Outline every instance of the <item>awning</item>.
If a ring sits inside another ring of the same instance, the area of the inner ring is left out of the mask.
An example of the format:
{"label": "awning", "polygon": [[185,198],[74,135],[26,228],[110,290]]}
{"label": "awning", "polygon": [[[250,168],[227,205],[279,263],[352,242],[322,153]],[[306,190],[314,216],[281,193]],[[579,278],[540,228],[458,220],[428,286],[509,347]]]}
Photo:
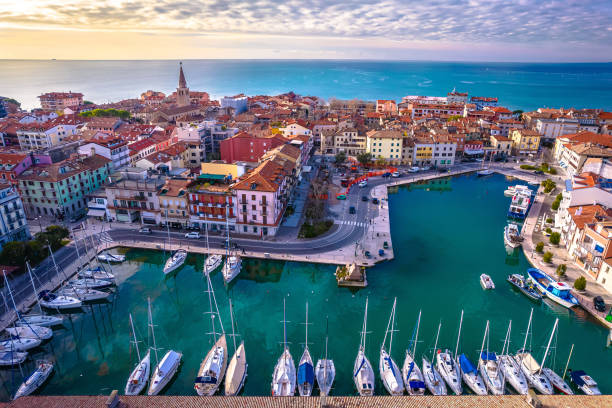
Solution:
{"label": "awning", "polygon": [[97,217],[103,217],[106,215],[106,211],[101,209],[90,209],[87,214],[88,216]]}
{"label": "awning", "polygon": [[198,176],[199,179],[208,179],[219,180],[223,180],[227,177],[225,175],[221,174],[212,174],[204,173]]}
{"label": "awning", "polygon": [[303,166],[302,171],[304,173],[306,173],[311,172],[312,168],[312,166],[310,166],[306,165],[308,166]]}

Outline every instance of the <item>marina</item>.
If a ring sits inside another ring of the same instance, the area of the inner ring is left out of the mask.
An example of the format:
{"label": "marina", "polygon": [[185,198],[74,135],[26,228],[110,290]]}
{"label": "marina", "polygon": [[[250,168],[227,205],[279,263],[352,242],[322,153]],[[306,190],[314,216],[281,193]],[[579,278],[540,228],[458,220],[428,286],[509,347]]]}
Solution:
{"label": "marina", "polygon": [[[294,357],[302,355],[304,335],[304,303],[309,303],[308,344],[313,362],[325,356],[326,315],[329,319],[328,355],[333,357],[335,376],[330,395],[357,395],[353,377],[353,365],[360,340],[365,302],[369,299],[367,333],[364,348],[368,358],[375,358],[385,335],[390,307],[397,296],[397,314],[395,318],[392,357],[398,359],[409,346],[420,309],[419,342],[414,359],[420,367],[424,353],[435,366],[434,348],[453,350],[457,343],[457,309],[465,308],[459,354],[464,354],[473,362],[478,361],[486,320],[490,320],[487,361],[502,350],[510,318],[515,328],[510,337],[509,353],[513,354],[522,346],[530,310],[534,307],[531,354],[541,363],[553,323],[558,318],[557,362],[549,355],[545,364],[560,375],[571,344],[576,344],[570,367],[590,374],[604,394],[612,388],[612,384],[604,369],[612,363],[610,353],[603,348],[607,332],[580,308],[567,309],[545,299],[538,305],[502,281],[514,273],[525,275],[529,265],[521,252],[507,254],[499,232],[506,223],[505,211],[510,201],[502,194],[511,182],[498,175],[482,178],[470,175],[450,179],[450,189],[443,191],[408,186],[399,188],[388,197],[394,246],[407,249],[397,252],[394,260],[368,269],[368,288],[357,291],[336,286],[333,266],[243,258],[241,273],[226,287],[220,269],[211,273],[210,277],[223,321],[230,322],[228,296],[232,298],[234,317],[240,323],[245,347],[250,350],[247,376],[241,395],[268,395],[275,364],[282,354],[283,327],[278,321],[287,320],[287,348]],[[151,297],[157,347],[163,348],[160,357],[170,349],[182,352],[182,366],[163,391],[164,395],[196,396],[193,385],[202,358],[215,343],[206,335],[212,319],[202,311],[208,310],[207,285],[203,270],[205,257],[189,253],[183,265],[167,276],[162,271],[169,252],[130,249],[122,251],[127,261],[112,267],[118,286],[107,301],[83,305],[79,311],[64,313],[64,323],[45,344],[33,349],[23,367],[26,373],[34,372],[36,360],[54,359],[54,373],[38,391],[44,395],[109,394],[112,389],[123,390],[139,358],[130,340],[134,335],[128,318],[132,312],[136,337],[141,341],[147,338],[147,297]],[[15,392],[22,380],[18,368],[1,370],[4,397]],[[458,224],[457,231],[471,229],[471,240],[462,243],[457,234],[444,228],[451,220]],[[482,273],[489,274],[499,287],[492,291],[482,291],[478,281]],[[373,387],[374,395],[387,395],[376,369]],[[443,324],[436,345],[436,333],[440,320]],[[444,285],[431,286],[433,277]],[[286,318],[283,318],[283,297],[286,301]],[[479,220],[468,215],[475,212],[480,215]],[[408,212],[401,202],[410,203]],[[140,342],[141,352],[148,346]],[[227,357],[235,351],[230,346]],[[316,385],[312,394],[319,395]]]}

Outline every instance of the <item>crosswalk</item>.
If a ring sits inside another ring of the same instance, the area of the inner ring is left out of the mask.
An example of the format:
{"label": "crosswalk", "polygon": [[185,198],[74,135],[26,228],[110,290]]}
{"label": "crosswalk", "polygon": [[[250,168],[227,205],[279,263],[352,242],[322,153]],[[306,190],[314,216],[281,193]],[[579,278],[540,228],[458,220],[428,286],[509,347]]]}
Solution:
{"label": "crosswalk", "polygon": [[337,224],[344,225],[352,225],[360,227],[366,227],[367,225],[367,223],[350,220],[335,220],[336,225]]}
{"label": "crosswalk", "polygon": [[100,241],[104,243],[111,243],[114,241],[107,232],[102,232],[104,233],[101,233],[99,237],[100,237]]}

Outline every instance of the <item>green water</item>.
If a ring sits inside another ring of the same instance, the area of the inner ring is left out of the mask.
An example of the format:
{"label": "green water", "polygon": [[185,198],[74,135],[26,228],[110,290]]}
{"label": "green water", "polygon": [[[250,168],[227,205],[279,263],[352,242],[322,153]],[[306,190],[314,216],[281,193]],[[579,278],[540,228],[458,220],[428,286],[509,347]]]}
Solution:
{"label": "green water", "polygon": [[[400,367],[420,308],[423,313],[417,354],[432,350],[438,322],[442,322],[439,346],[454,349],[460,312],[465,311],[460,349],[474,360],[480,348],[486,320],[491,320],[490,349],[500,352],[509,319],[513,319],[512,350],[521,347],[530,309],[534,307],[532,350],[540,359],[555,317],[560,318],[555,368],[562,372],[571,344],[576,343],[570,367],[584,369],[597,380],[603,393],[609,393],[612,387],[608,369],[612,364],[612,351],[605,349],[606,331],[581,310],[571,311],[549,303],[536,304],[512,289],[504,280],[509,273],[524,273],[528,265],[520,250],[508,256],[503,243],[503,228],[510,199],[503,196],[504,188],[513,183],[498,175],[482,179],[466,176],[391,190],[389,195],[395,260],[368,269],[368,288],[358,291],[336,287],[332,266],[253,260],[245,260],[242,273],[228,291],[224,288],[220,272],[214,272],[212,279],[226,331],[230,328],[227,296],[232,295],[239,330],[244,337],[249,368],[244,395],[269,395],[271,374],[282,349],[282,298],[287,295],[288,338],[296,365],[301,355],[304,339],[305,302],[309,300],[309,341],[313,359],[321,358],[324,351],[325,317],[329,316],[329,354],[337,368],[334,395],[354,395],[352,369],[358,345],[365,300],[369,296],[368,355],[374,366],[378,367],[378,353],[394,297],[398,298],[397,321],[398,332],[393,339],[393,355]],[[158,347],[180,350],[184,356],[181,371],[164,393],[194,395],[193,382],[200,363],[211,346],[210,319],[204,314],[209,308],[201,271],[203,257],[192,255],[174,277],[165,279],[162,272],[164,253],[130,249],[127,262],[115,268],[120,284],[111,302],[86,307],[84,313],[74,314],[35,357],[56,355],[57,371],[40,392],[44,394],[107,394],[113,389],[122,389],[137,357],[130,348],[128,313],[132,312],[140,337],[146,339],[146,298],[151,297]],[[497,290],[484,292],[479,285],[479,275],[483,272],[493,276]],[[2,370],[4,395],[19,376],[18,370]],[[384,394],[383,385],[377,380],[376,393]],[[25,371],[33,369],[30,362]]]}

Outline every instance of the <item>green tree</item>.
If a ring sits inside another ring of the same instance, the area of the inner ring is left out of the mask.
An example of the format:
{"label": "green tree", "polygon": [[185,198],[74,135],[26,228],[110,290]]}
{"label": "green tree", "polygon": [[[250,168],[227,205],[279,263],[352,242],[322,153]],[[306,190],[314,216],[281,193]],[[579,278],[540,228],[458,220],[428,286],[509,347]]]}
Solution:
{"label": "green tree", "polygon": [[381,156],[379,156],[376,160],[375,162],[377,166],[383,166],[388,163],[387,162],[386,159]]}
{"label": "green tree", "polygon": [[370,163],[372,159],[372,154],[368,152],[364,152],[357,155],[357,160],[364,166]]}
{"label": "green tree", "polygon": [[23,266],[26,254],[25,243],[18,241],[12,241],[7,243],[3,245],[2,251],[0,255],[0,262],[5,265],[18,266]]}
{"label": "green tree", "polygon": [[562,278],[566,273],[567,267],[565,264],[561,264],[557,266],[556,273],[559,278]]}
{"label": "green tree", "polygon": [[535,249],[537,253],[543,253],[544,245],[546,245],[542,242],[538,242],[536,245]]}
{"label": "green tree", "polygon": [[587,282],[585,277],[581,276],[574,282],[574,285],[573,285],[576,290],[583,291],[586,289]]}
{"label": "green tree", "polygon": [[551,209],[555,211],[557,211],[558,210],[560,205],[560,201],[559,200],[555,200],[551,205]]}
{"label": "green tree", "polygon": [[560,233],[558,232],[552,232],[549,238],[550,243],[554,245],[558,245],[560,241]]}
{"label": "green tree", "polygon": [[448,117],[447,122],[450,122],[455,121],[462,118],[462,115],[452,115]]}
{"label": "green tree", "polygon": [[85,105],[92,105],[93,103],[93,102],[86,100],[82,103]]}
{"label": "green tree", "polygon": [[339,151],[335,156],[335,160],[336,164],[341,164],[345,162],[347,158],[346,153],[343,151]]}
{"label": "green tree", "polygon": [[553,253],[549,251],[547,251],[543,256],[543,261],[547,263],[551,263],[553,258]]}

